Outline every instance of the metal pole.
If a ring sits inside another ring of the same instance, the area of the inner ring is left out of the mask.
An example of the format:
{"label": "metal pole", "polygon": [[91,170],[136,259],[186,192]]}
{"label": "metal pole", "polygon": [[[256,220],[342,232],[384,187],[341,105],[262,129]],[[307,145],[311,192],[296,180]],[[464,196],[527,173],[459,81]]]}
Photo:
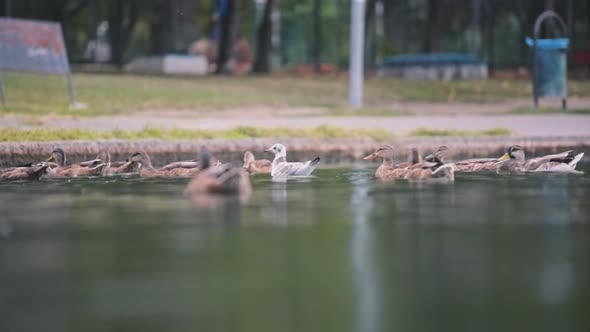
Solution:
{"label": "metal pole", "polygon": [[365,0],[352,0],[351,7],[351,19],[350,40],[349,91],[349,103],[351,107],[356,108],[362,107],[363,95],[363,74],[364,39],[364,22]]}
{"label": "metal pole", "polygon": [[2,77],[2,73],[0,71],[0,97],[3,110],[4,109],[6,109],[6,103],[4,89],[4,85]]}

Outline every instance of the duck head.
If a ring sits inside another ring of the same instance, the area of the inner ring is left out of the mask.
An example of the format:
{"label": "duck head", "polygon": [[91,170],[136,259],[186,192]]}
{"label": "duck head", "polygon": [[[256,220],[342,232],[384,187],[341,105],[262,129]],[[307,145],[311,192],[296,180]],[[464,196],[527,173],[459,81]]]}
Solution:
{"label": "duck head", "polygon": [[445,163],[449,156],[450,152],[449,148],[446,146],[440,146],[436,151],[429,155],[424,158],[425,161],[430,162],[436,162],[437,160],[443,163]]}
{"label": "duck head", "polygon": [[101,162],[108,164],[111,162],[111,158],[110,154],[107,150],[103,149],[102,148],[96,158],[101,160]]}
{"label": "duck head", "polygon": [[510,160],[521,162],[525,162],[525,155],[524,151],[522,147],[518,145],[514,145],[514,146],[509,147],[507,151],[503,156],[498,159],[498,163],[500,164]]}
{"label": "duck head", "polygon": [[244,155],[244,163],[243,168],[247,168],[246,169],[255,161],[255,158],[253,154],[249,151],[246,151]]}
{"label": "duck head", "polygon": [[394,150],[392,146],[388,145],[381,145],[376,151],[369,155],[363,158],[365,160],[371,160],[379,158],[384,159],[392,159],[394,155]]}
{"label": "duck head", "polygon": [[[202,171],[211,167],[211,160],[212,158],[211,153],[209,153],[209,152],[205,150],[200,153],[199,162],[199,167]],[[218,161],[216,165],[220,162]]]}
{"label": "duck head", "polygon": [[151,162],[151,160],[149,156],[145,151],[141,150],[132,154],[131,159],[132,162],[137,164],[141,167],[152,167]]}
{"label": "duck head", "polygon": [[49,162],[53,162],[57,163],[59,167],[60,166],[62,167],[66,165],[66,156],[64,151],[60,148],[55,148],[47,160]]}

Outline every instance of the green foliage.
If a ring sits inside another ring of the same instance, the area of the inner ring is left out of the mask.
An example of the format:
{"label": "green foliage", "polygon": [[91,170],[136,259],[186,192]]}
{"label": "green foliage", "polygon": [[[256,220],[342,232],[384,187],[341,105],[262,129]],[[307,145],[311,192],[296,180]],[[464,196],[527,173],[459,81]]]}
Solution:
{"label": "green foliage", "polygon": [[441,136],[464,137],[493,136],[508,136],[512,134],[511,130],[504,128],[497,128],[485,130],[477,131],[450,130],[440,129],[436,129],[420,128],[410,132],[409,136],[423,136],[432,137]]}

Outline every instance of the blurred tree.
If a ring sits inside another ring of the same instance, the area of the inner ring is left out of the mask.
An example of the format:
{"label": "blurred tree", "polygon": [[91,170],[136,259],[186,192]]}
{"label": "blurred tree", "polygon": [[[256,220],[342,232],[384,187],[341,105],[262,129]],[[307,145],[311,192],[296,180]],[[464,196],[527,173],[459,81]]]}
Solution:
{"label": "blurred tree", "polygon": [[137,7],[138,5],[137,0],[111,0],[109,10],[109,34],[111,45],[111,49],[112,61],[117,67],[121,67],[124,63],[124,58],[125,52],[129,44],[130,38],[137,21]]}
{"label": "blurred tree", "polygon": [[428,53],[438,51],[439,47],[439,24],[438,26],[439,9],[438,5],[440,0],[428,0],[427,5],[426,12],[427,10],[426,27],[422,47],[422,51]]}
{"label": "blurred tree", "polygon": [[217,12],[219,23],[220,32],[219,35],[219,40],[217,61],[216,74],[224,73],[226,64],[230,56],[233,42],[233,29],[235,17],[235,10],[236,4],[234,0],[219,0],[220,6]]}
{"label": "blurred tree", "polygon": [[271,70],[270,59],[272,29],[272,23],[271,16],[273,8],[274,0],[266,0],[266,2],[262,16],[257,31],[256,53],[253,67],[253,71],[257,73],[270,73]]}

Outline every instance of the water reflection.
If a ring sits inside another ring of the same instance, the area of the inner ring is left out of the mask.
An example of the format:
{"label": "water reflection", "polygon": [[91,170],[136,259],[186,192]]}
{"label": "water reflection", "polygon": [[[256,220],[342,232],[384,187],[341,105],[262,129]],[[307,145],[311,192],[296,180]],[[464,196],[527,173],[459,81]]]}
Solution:
{"label": "water reflection", "polygon": [[375,263],[375,254],[373,246],[375,242],[374,233],[374,229],[370,223],[370,215],[374,203],[369,193],[371,187],[368,173],[357,171],[351,175],[350,181],[352,186],[350,198],[351,213],[353,217],[353,224],[351,228],[351,242],[350,246],[352,263],[353,277],[355,284],[357,300],[356,304],[357,308],[356,313],[356,331],[363,331],[370,332],[382,330],[380,326],[380,294],[382,287],[379,282],[377,266]]}
{"label": "water reflection", "polygon": [[230,196],[196,207],[182,193],[188,179],[153,179],[121,178],[0,184],[0,313],[0,331],[93,331],[116,330],[152,332],[168,331],[173,323],[175,331],[430,331],[442,329],[465,331],[589,331],[586,308],[590,305],[590,264],[586,258],[590,249],[589,213],[590,181],[586,176],[543,176],[501,177],[493,175],[458,175],[454,184],[440,184],[375,181],[372,170],[356,169],[318,169],[317,178],[276,183],[264,176],[253,176],[254,193],[246,205]]}

